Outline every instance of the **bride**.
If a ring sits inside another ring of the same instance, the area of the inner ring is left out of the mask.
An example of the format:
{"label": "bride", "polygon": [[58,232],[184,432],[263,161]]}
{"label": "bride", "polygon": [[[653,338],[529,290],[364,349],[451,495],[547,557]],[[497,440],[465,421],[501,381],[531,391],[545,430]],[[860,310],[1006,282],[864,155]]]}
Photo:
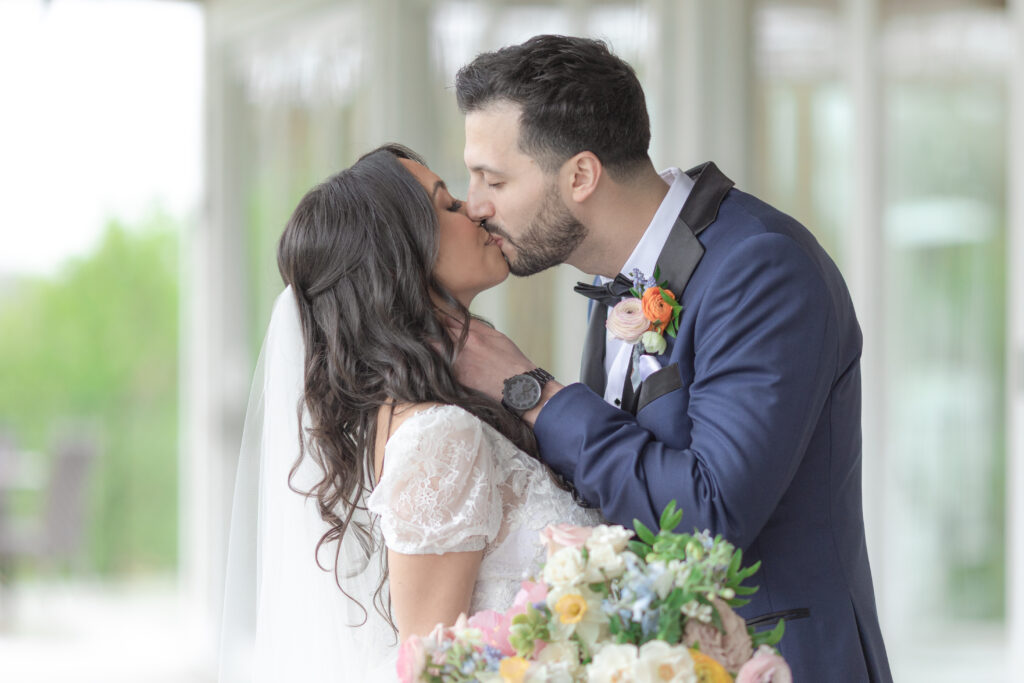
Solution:
{"label": "bride", "polygon": [[276,301],[253,385],[236,484],[221,649],[221,681],[348,681],[395,680],[394,660],[400,640],[455,621],[460,613],[509,607],[522,579],[534,573],[543,557],[537,533],[550,523],[598,524],[598,512],[577,507],[572,495],[537,458],[532,430],[500,403],[455,381],[453,363],[470,321],[469,305],[476,294],[505,280],[509,269],[498,247],[419,157],[401,146],[381,147],[310,191],[297,206],[280,239],[277,264],[287,286]]}

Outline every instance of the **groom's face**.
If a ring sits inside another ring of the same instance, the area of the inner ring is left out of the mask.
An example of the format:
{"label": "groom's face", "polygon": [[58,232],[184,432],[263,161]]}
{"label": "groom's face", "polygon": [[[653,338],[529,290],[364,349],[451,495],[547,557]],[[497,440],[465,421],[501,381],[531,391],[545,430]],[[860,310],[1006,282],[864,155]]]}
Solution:
{"label": "groom's face", "polygon": [[466,115],[466,141],[464,157],[470,176],[467,205],[470,217],[483,223],[484,227],[495,236],[513,274],[520,276],[529,275],[566,261],[586,236],[586,229],[567,208],[559,190],[557,173],[546,173],[532,157],[522,152],[519,146],[520,107],[507,103],[498,103]]}

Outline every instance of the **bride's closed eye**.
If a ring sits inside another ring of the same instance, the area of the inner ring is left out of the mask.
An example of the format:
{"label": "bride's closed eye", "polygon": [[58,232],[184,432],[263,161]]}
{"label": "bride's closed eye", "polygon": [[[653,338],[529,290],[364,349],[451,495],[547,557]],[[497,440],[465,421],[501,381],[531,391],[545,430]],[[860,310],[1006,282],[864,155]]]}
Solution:
{"label": "bride's closed eye", "polygon": [[452,201],[448,208],[448,211],[453,212],[457,212],[463,207],[463,202],[452,198]]}

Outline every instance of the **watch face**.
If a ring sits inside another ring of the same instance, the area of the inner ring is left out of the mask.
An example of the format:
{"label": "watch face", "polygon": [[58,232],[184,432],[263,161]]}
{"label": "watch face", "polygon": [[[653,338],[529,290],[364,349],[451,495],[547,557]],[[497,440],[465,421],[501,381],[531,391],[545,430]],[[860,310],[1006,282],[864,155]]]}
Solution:
{"label": "watch face", "polygon": [[505,381],[504,394],[504,400],[513,408],[520,411],[525,411],[531,409],[539,403],[541,396],[541,386],[536,379],[527,375],[517,375]]}

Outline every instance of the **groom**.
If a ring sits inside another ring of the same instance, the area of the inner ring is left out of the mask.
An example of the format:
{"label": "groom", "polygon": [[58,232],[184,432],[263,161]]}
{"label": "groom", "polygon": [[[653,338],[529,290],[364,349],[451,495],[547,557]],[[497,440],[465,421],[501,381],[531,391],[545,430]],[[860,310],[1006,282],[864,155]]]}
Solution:
{"label": "groom", "polygon": [[[463,381],[498,398],[534,427],[543,460],[573,482],[579,493],[613,522],[631,526],[634,517],[655,529],[660,511],[674,498],[684,512],[684,525],[721,534],[744,550],[745,563],[762,562],[752,603],[739,611],[745,617],[807,608],[810,617],[788,621],[781,649],[798,681],[892,681],[879,627],[864,534],[861,495],[860,377],[861,334],[843,277],[809,232],[790,217],[736,188],[725,174],[709,162],[685,172],[672,168],[657,174],[648,156],[649,126],[643,91],[632,69],[595,40],[540,35],[520,45],[481,55],[457,73],[457,98],[465,119],[470,214],[496,236],[514,274],[527,276],[565,261],[598,277],[599,287],[582,287],[592,298],[580,383],[564,386],[530,361],[504,335],[475,323],[457,366]],[[605,319],[626,288],[614,276],[636,270],[649,279],[656,272],[681,305],[676,338],[667,335],[664,353],[635,356],[632,346],[606,332]]]}

